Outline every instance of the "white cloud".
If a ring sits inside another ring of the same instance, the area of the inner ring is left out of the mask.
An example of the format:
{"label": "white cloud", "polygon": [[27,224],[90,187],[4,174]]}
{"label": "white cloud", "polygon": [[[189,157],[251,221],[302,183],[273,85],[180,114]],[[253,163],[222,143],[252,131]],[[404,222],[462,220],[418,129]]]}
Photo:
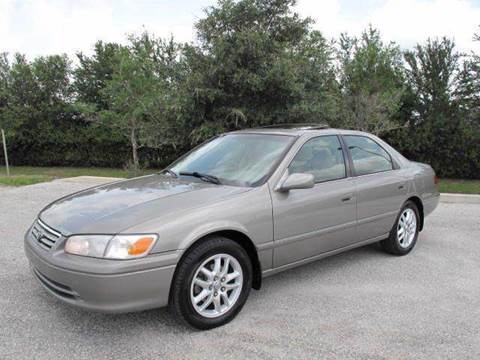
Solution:
{"label": "white cloud", "polygon": [[34,1],[26,12],[35,15],[30,18],[29,32],[20,46],[24,49],[39,54],[48,49],[49,52],[56,53],[68,52],[73,53],[77,51],[89,49],[96,40],[102,38],[109,40],[118,40],[118,30],[113,25],[113,19],[112,8],[106,3],[99,1],[95,6],[93,2],[86,2],[86,7],[78,7],[65,3],[54,1],[42,0],[40,1]]}
{"label": "white cloud", "polygon": [[2,47],[6,49],[11,45],[11,38],[9,32],[10,25],[11,23],[11,19],[9,15],[12,13],[13,5],[14,5],[13,1],[7,0],[4,1],[0,1],[0,52],[3,52],[5,50]]}
{"label": "white cloud", "polygon": [[388,0],[386,4],[372,13],[371,19],[372,23],[379,27],[387,38],[398,41],[403,46],[409,47],[420,41],[424,41],[429,37],[439,37],[446,36],[454,39],[459,49],[463,51],[480,50],[480,43],[473,43],[473,34],[477,31],[480,24],[480,7],[474,7],[471,2],[463,0],[439,0],[424,2],[413,0]]}
{"label": "white cloud", "polygon": [[152,32],[161,37],[169,37],[172,33],[178,41],[191,41],[194,36],[193,23],[203,7],[210,4],[213,0],[204,0],[196,1],[195,6],[183,6],[181,2],[173,1],[165,1],[93,0],[36,0],[26,1],[0,0],[0,51],[25,53],[31,58],[40,55],[56,53],[66,53],[73,56],[77,51],[89,52],[97,40],[125,42],[127,34],[140,32],[144,29]]}
{"label": "white cloud", "polygon": [[418,43],[422,43],[429,37],[439,37],[446,36],[454,39],[459,49],[467,52],[473,50],[480,52],[480,43],[472,41],[473,34],[479,31],[480,19],[480,6],[475,6],[472,1],[460,0],[386,0],[381,3],[377,1],[375,7],[371,6],[367,12],[360,17],[350,14],[340,5],[340,0],[327,0],[323,1],[309,0],[300,0],[297,6],[298,11],[303,15],[312,17],[316,22],[315,27],[324,32],[327,37],[336,37],[342,32],[347,32],[351,34],[358,34],[370,24],[380,30],[384,39],[398,42],[403,48],[409,48]]}
{"label": "white cloud", "polygon": [[[124,42],[126,33],[139,32],[144,28],[166,38],[172,34],[180,41],[191,41],[194,37],[193,23],[202,15],[202,8],[215,3],[215,0],[134,0],[0,0],[0,51],[17,52],[26,53],[31,59],[35,56],[63,52],[72,55],[79,51],[89,52],[96,40]],[[410,47],[432,36],[447,36],[455,39],[459,48],[464,51],[474,50],[480,53],[480,43],[472,41],[473,33],[479,30],[480,20],[480,5],[474,5],[473,0],[363,0],[361,6],[353,0],[299,0],[297,9],[303,16],[310,16],[316,20],[316,26],[329,38],[337,37],[342,31],[357,35],[370,24],[380,29],[385,39],[397,41],[402,47]]]}
{"label": "white cloud", "polygon": [[299,0],[295,9],[303,16],[310,16],[315,22],[315,28],[322,31],[324,35],[330,38],[335,38],[341,33],[345,32],[352,33],[356,33],[360,31],[369,23],[365,20],[348,18],[342,11],[342,8],[339,0],[324,0],[320,1],[314,0]]}

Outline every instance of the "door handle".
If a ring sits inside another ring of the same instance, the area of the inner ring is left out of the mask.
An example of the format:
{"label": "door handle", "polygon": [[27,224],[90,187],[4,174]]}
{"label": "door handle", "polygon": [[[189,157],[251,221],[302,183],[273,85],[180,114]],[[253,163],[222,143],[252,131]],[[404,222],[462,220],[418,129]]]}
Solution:
{"label": "door handle", "polygon": [[346,202],[351,200],[352,198],[352,196],[346,196],[341,199],[343,201],[341,202]]}
{"label": "door handle", "polygon": [[404,184],[400,185],[399,184],[398,189],[402,190],[400,189],[404,189],[404,185],[402,185]]}

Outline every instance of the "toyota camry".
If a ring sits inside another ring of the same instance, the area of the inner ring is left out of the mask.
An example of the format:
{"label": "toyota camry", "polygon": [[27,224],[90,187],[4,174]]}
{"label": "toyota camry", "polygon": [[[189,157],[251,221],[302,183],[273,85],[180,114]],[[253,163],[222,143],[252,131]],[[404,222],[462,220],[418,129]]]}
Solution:
{"label": "toyota camry", "polygon": [[220,135],[195,148],[159,173],[112,183],[84,190],[57,200],[42,209],[25,236],[25,249],[34,275],[45,290],[62,301],[85,309],[106,312],[127,312],[168,306],[177,318],[196,328],[207,329],[225,324],[237,315],[247,300],[251,288],[260,289],[264,277],[328,256],[379,241],[387,253],[405,256],[414,248],[426,217],[438,205],[439,197],[434,170],[428,165],[408,160],[378,137],[359,131],[332,129],[322,125],[284,125],[275,127],[241,130]]}

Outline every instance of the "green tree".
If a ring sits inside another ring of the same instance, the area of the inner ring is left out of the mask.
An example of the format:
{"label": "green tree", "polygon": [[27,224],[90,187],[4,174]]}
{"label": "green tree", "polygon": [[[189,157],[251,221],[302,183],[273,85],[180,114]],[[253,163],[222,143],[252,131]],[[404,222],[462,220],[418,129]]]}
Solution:
{"label": "green tree", "polygon": [[[6,136],[9,141],[9,130],[10,124],[8,124],[9,120],[7,113],[10,95],[9,89],[10,81],[10,65],[8,61],[8,53],[0,53],[0,129],[6,130]],[[3,151],[0,150],[0,163],[4,161]],[[0,143],[1,145],[1,138]]]}
{"label": "green tree", "polygon": [[9,101],[10,95],[9,89],[10,85],[10,65],[8,59],[8,53],[0,53],[0,128],[5,128],[7,124],[6,125],[6,120],[5,113],[7,109]]}
{"label": "green tree", "polygon": [[64,119],[65,113],[70,111],[69,107],[72,97],[70,82],[71,69],[69,60],[66,55],[61,56],[57,55],[36,58],[32,63],[28,62],[24,56],[16,53],[10,71],[10,82],[8,86],[8,92],[10,93],[7,112],[12,124],[11,128],[16,131],[18,136],[27,138],[29,137],[47,140],[53,138],[45,134],[56,132],[56,124]]}
{"label": "green tree", "polygon": [[140,165],[138,152],[141,147],[146,146],[153,148],[174,142],[174,122],[176,111],[176,90],[178,80],[175,76],[180,55],[178,46],[173,40],[167,41],[154,38],[146,32],[139,36],[129,36],[130,44],[117,50],[114,70],[110,80],[106,80],[104,89],[99,92],[106,102],[106,109],[99,112],[98,117],[100,123],[116,130],[130,142],[133,166],[136,171]]}
{"label": "green tree", "polygon": [[464,120],[473,126],[480,127],[480,56],[472,55],[465,59],[464,59],[459,76],[459,84],[455,94],[458,100],[461,110],[464,114]]}
{"label": "green tree", "polygon": [[91,57],[81,53],[77,53],[78,65],[73,72],[74,78],[73,88],[76,93],[77,102],[93,105],[96,110],[103,110],[107,108],[107,102],[102,91],[106,86],[107,81],[111,80],[114,70],[118,64],[118,52],[122,49],[121,45],[114,43],[105,43],[99,40],[94,47],[94,53]]}
{"label": "green tree", "polygon": [[454,50],[455,46],[454,42],[446,38],[440,39],[429,39],[425,45],[417,45],[414,50],[405,52],[405,59],[408,65],[407,72],[409,83],[417,98],[418,111],[420,115],[419,121],[426,120],[431,112],[440,112],[448,109],[453,105],[454,95],[457,85],[460,54]]}
{"label": "green tree", "polygon": [[[459,100],[462,110],[465,114],[466,121],[475,127],[480,128],[480,55],[478,54],[472,53],[465,56],[459,77],[459,86],[456,95]],[[480,34],[474,34],[474,41],[480,42]]]}
{"label": "green tree", "polygon": [[333,66],[330,61],[332,55],[330,46],[320,33],[311,29],[312,20],[302,18],[292,11],[295,0],[220,0],[218,5],[207,9],[205,17],[196,23],[198,43],[185,48],[191,74],[189,81],[195,112],[191,124],[194,128],[193,139],[198,141],[224,130],[277,123],[336,121],[336,105],[334,93],[336,86]]}
{"label": "green tree", "polygon": [[2,66],[5,69],[9,69],[8,80],[3,87],[8,95],[6,104],[2,107],[1,113],[2,123],[8,130],[7,134],[11,139],[8,144],[12,148],[11,152],[12,162],[21,163],[28,163],[35,159],[41,159],[48,161],[58,160],[62,153],[62,161],[67,161],[68,156],[62,151],[64,147],[68,147],[75,143],[76,136],[73,129],[76,125],[75,112],[72,106],[71,75],[70,62],[66,55],[59,55],[40,57],[30,63],[23,55],[15,54],[11,64]]}
{"label": "green tree", "polygon": [[219,0],[196,24],[197,42],[182,45],[146,34],[129,37],[127,45],[97,42],[92,55],[77,54],[78,65],[73,69],[66,55],[45,56],[29,61],[22,55],[0,54],[0,126],[6,129],[12,160],[15,164],[120,166],[131,156],[135,168],[144,165],[162,165],[191,146],[219,132],[240,128],[291,122],[327,122],[333,126],[350,127],[380,134],[385,137],[411,159],[432,163],[440,176],[479,177],[480,169],[480,54],[459,54],[449,39],[430,40],[402,54],[397,44],[383,42],[377,29],[368,28],[358,38],[344,35],[336,42],[329,42],[319,32],[312,29],[312,19],[299,17],[294,11],[295,0]]}
{"label": "green tree", "polygon": [[467,120],[467,108],[461,106],[466,100],[465,96],[459,96],[462,92],[462,74],[460,64],[462,56],[456,51],[454,42],[446,38],[429,40],[424,45],[417,45],[413,50],[405,52],[405,58],[407,65],[407,78],[410,89],[414,95],[415,101],[413,109],[410,115],[408,131],[404,135],[401,142],[405,152],[415,159],[430,163],[441,176],[452,177],[473,177],[478,176],[478,169],[480,168],[479,135]]}
{"label": "green tree", "polygon": [[402,62],[402,54],[398,46],[394,43],[384,44],[378,31],[370,26],[359,38],[341,34],[337,53],[339,62],[338,72],[341,86],[343,126],[373,133],[379,135],[400,126],[396,116],[402,104],[402,99],[405,94],[404,77]]}

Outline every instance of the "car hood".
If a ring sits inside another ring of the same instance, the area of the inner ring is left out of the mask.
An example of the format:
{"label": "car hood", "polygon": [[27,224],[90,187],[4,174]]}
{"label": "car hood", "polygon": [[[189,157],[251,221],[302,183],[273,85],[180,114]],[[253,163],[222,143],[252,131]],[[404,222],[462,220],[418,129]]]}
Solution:
{"label": "car hood", "polygon": [[192,182],[163,175],[155,174],[91,188],[62,198],[50,204],[41,211],[39,217],[44,223],[66,235],[84,233],[118,233],[133,226],[154,218],[160,218],[164,215],[208,204],[249,190],[249,188],[228,186],[199,182]]}

